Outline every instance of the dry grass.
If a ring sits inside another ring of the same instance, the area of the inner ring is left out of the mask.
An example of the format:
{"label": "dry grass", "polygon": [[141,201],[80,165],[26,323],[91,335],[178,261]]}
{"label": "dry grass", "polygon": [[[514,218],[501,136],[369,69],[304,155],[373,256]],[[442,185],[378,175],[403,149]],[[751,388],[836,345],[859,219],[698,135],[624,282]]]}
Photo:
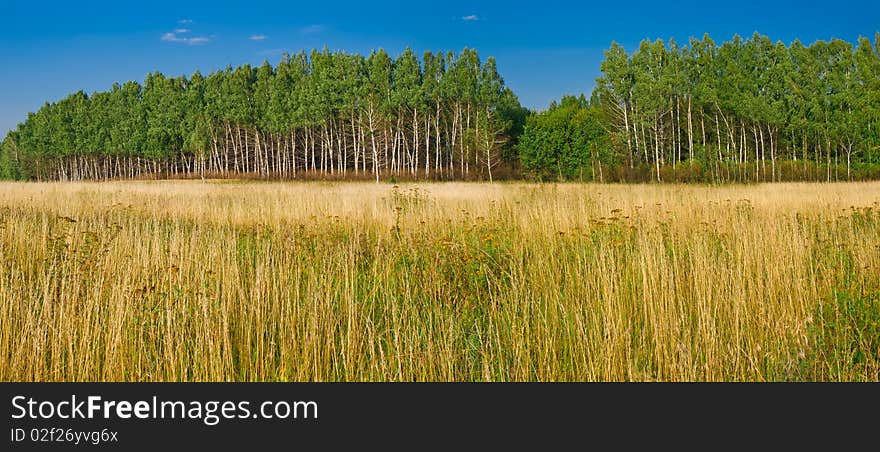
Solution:
{"label": "dry grass", "polygon": [[420,185],[145,182],[141,183],[0,184],[0,381],[200,381],[337,380],[347,381],[474,380],[879,380],[880,358],[880,183],[734,186],[429,184]]}

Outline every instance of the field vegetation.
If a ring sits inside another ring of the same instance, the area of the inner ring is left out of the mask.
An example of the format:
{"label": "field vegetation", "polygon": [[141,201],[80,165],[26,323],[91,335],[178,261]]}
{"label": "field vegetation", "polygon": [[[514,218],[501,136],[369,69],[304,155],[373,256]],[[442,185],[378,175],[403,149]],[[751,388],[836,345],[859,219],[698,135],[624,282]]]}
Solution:
{"label": "field vegetation", "polygon": [[686,381],[880,380],[880,183],[732,185],[465,184],[277,183],[176,181],[158,182],[1,183],[0,188],[0,381]]}

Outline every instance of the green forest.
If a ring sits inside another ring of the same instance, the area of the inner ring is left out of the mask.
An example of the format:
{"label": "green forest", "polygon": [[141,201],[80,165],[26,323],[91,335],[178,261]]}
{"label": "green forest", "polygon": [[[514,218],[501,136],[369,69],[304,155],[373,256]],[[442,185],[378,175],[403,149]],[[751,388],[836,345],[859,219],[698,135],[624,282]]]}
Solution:
{"label": "green forest", "polygon": [[417,55],[409,49],[394,57],[379,49],[368,56],[325,50],[285,55],[277,65],[228,67],[205,76],[173,77],[151,72],[142,83],[130,81],[90,95],[81,91],[44,106],[7,135],[0,147],[0,178],[36,180],[80,180],[175,178],[492,180],[513,178],[618,182],[671,181],[697,182],[880,179],[880,34],[854,43],[835,39],[811,44],[775,42],[757,33],[747,40],[737,36],[718,45],[708,35],[681,45],[673,40],[645,40],[631,54],[614,42],[607,51],[591,95],[565,96],[542,111],[525,110],[503,79],[493,58],[482,60],[475,49]]}

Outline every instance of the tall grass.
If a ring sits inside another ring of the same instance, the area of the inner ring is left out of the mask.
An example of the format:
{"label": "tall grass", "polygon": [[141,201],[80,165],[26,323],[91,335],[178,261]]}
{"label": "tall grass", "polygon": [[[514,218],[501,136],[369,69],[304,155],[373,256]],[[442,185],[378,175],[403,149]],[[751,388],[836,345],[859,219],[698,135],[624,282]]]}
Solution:
{"label": "tall grass", "polygon": [[0,184],[0,381],[188,381],[637,380],[880,380],[880,183],[758,185],[754,186],[439,184],[419,185],[145,182],[137,183]]}

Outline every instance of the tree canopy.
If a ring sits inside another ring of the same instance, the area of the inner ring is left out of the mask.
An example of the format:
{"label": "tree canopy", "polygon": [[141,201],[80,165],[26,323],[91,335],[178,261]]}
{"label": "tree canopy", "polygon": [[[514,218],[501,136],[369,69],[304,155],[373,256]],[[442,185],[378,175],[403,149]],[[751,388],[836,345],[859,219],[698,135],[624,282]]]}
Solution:
{"label": "tree canopy", "polygon": [[738,36],[718,46],[708,35],[680,47],[675,41],[644,41],[630,56],[616,43],[606,53],[594,94],[599,100],[607,127],[629,168],[652,166],[654,179],[672,178],[684,162],[683,174],[697,168],[706,179],[769,181],[785,179],[853,179],[855,167],[874,168],[870,175],[876,178],[877,147],[880,142],[880,33],[873,42],[861,37],[855,46],[843,40],[818,41],[808,47],[796,40],[788,46],[756,33],[747,41]]}
{"label": "tree canopy", "polygon": [[676,40],[645,40],[631,53],[615,42],[605,53],[591,98],[567,96],[540,113],[525,110],[505,83],[493,58],[482,60],[474,49],[416,55],[410,48],[394,57],[379,49],[366,56],[325,50],[285,55],[279,64],[246,65],[182,78],[150,73],[142,84],[130,81],[90,95],[80,91],[30,114],[0,145],[0,178],[59,180],[152,177],[368,178],[487,179],[503,176],[610,181],[717,181],[834,180],[880,178],[880,34],[852,43],[836,39],[811,44],[775,42],[757,33],[747,39],[737,36],[719,45],[707,35],[680,45]]}
{"label": "tree canopy", "polygon": [[237,177],[292,178],[305,175],[316,177],[377,177],[384,175],[446,179],[489,178],[502,158],[511,158],[512,132],[524,118],[516,96],[506,86],[492,57],[482,61],[475,50],[465,49],[459,53],[425,53],[420,59],[410,48],[393,58],[381,49],[366,56],[324,50],[285,56],[278,65],[228,67],[205,76],[197,71],[189,77],[170,77],[160,73],[149,73],[142,84],[131,81],[91,95],[79,91],[55,103],[47,103],[5,138],[0,155],[0,176],[46,180],[67,180],[146,177]]}

